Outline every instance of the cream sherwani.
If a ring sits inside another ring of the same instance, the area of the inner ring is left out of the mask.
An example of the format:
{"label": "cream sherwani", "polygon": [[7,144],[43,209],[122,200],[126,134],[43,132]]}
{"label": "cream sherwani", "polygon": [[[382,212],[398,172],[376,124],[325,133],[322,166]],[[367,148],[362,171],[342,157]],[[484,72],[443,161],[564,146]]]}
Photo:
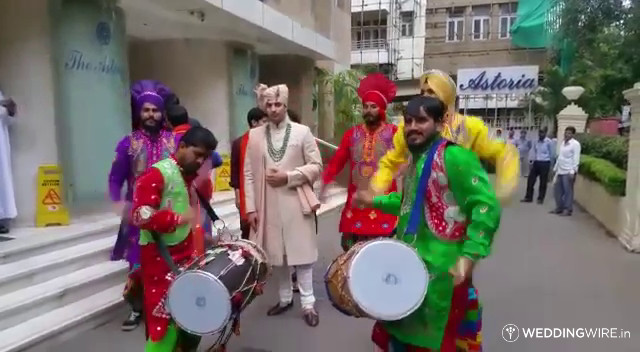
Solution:
{"label": "cream sherwani", "polygon": [[[290,137],[283,158],[278,162],[274,161],[267,151],[267,125],[250,130],[249,142],[247,149],[244,167],[246,206],[248,213],[257,212],[259,222],[257,231],[252,230],[250,238],[266,251],[270,264],[275,266],[275,273],[280,282],[280,299],[282,303],[289,303],[292,299],[290,276],[288,266],[295,266],[297,271],[302,304],[303,308],[312,308],[314,302],[311,272],[311,266],[317,259],[318,255],[314,215],[303,215],[299,197],[296,188],[305,183],[313,184],[320,176],[322,169],[322,162],[320,152],[309,127],[291,122],[287,116],[279,125],[268,122],[273,147],[277,150],[283,146],[287,124],[291,126]],[[285,186],[274,188],[266,183],[266,170],[274,168],[287,173],[288,181]]]}

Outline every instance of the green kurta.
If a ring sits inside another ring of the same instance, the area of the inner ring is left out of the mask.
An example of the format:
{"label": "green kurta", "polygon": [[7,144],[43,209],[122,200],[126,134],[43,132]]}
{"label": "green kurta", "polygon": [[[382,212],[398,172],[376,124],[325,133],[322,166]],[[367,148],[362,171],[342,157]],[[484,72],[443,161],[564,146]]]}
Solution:
{"label": "green kurta", "polygon": [[416,197],[416,192],[422,169],[426,159],[426,152],[415,153],[408,171],[403,191],[406,196],[396,193],[375,197],[374,206],[382,211],[399,216],[397,231],[397,238],[413,246],[425,262],[431,276],[425,301],[416,311],[406,318],[398,321],[383,323],[388,332],[403,343],[436,350],[440,347],[448,319],[454,287],[452,276],[447,272],[455,264],[459,256],[467,256],[475,261],[488,255],[494,234],[499,226],[501,210],[493,188],[485,171],[474,153],[460,146],[448,145],[444,151],[444,165],[447,179],[440,182],[447,185],[449,194],[445,194],[449,211],[447,220],[455,219],[466,223],[466,235],[457,241],[448,240],[437,237],[428,225],[423,210],[417,236],[405,235],[411,209]]}

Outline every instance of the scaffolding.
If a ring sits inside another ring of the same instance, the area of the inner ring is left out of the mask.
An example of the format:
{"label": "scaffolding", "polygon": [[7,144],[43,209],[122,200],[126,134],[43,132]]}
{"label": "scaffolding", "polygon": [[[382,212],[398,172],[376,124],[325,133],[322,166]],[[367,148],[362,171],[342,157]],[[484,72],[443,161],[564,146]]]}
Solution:
{"label": "scaffolding", "polygon": [[352,60],[353,66],[362,66],[375,65],[375,69],[384,73],[393,81],[418,79],[423,72],[424,60],[425,27],[426,15],[426,0],[352,0],[352,58],[354,54],[359,58]]}

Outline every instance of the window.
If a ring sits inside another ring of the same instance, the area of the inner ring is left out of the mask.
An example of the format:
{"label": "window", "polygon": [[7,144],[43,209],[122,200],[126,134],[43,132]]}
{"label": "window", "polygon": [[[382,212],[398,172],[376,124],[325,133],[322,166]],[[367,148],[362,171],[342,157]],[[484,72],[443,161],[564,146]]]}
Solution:
{"label": "window", "polygon": [[501,16],[500,19],[499,38],[501,39],[505,39],[510,38],[510,30],[516,20],[516,16],[512,16]]}
{"label": "window", "polygon": [[517,18],[516,14],[517,10],[517,3],[510,3],[506,4],[501,4],[500,6],[499,39],[506,39],[510,38],[510,31]]}
{"label": "window", "polygon": [[464,29],[465,23],[464,19],[465,9],[464,7],[457,7],[455,8],[447,9],[448,18],[446,24],[446,35],[445,42],[458,42],[464,40]]}
{"label": "window", "polygon": [[413,36],[414,30],[414,16],[413,11],[406,11],[401,13],[401,36],[404,37],[409,37]]}
{"label": "window", "polygon": [[473,40],[485,40],[489,39],[490,27],[490,17],[486,16],[477,16],[473,18]]}
{"label": "window", "polygon": [[455,18],[456,17],[447,19],[447,31],[446,42],[458,42],[463,40],[464,36],[464,18],[461,17]]}

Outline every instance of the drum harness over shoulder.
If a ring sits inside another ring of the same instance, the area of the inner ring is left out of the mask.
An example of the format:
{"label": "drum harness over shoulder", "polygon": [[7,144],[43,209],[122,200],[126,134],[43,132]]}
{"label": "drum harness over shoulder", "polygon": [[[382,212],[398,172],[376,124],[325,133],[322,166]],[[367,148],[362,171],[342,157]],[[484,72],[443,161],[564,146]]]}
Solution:
{"label": "drum harness over shoulder", "polygon": [[[179,268],[173,260],[165,243],[161,236],[157,232],[149,231],[152,237],[157,246],[160,255],[169,267],[174,278],[184,272],[194,268],[199,263],[201,258],[192,261],[182,269]],[[220,334],[213,345],[206,350],[209,352],[224,351],[224,346],[227,344],[233,333],[239,336],[239,322],[241,309],[238,309],[233,312],[230,320],[231,324],[228,324]],[[211,221],[215,222],[218,220],[223,221],[215,212],[204,196],[196,190],[196,193],[202,205]],[[218,229],[218,233],[220,233],[226,229],[226,225],[223,225],[223,229]]]}

